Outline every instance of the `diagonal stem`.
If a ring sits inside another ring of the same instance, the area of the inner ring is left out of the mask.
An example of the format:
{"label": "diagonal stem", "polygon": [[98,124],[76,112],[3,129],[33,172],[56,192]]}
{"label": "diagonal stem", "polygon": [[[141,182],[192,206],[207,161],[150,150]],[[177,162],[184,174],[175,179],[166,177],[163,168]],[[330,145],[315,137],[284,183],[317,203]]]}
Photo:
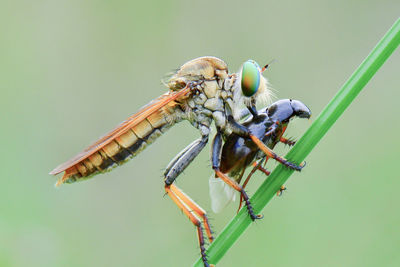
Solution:
{"label": "diagonal stem", "polygon": [[[400,43],[400,18],[399,18],[367,57],[346,82],[339,91],[323,110],[311,126],[297,143],[288,153],[285,158],[295,163],[301,163],[355,98],[382,65],[398,46]],[[252,222],[247,213],[246,209],[242,209],[223,230],[211,245],[207,251],[210,263],[216,264],[223,256]],[[264,183],[259,187],[257,191],[251,199],[255,212],[259,214],[262,210],[280,188],[287,180],[293,171],[279,164]],[[204,266],[200,258],[194,264],[195,267]]]}

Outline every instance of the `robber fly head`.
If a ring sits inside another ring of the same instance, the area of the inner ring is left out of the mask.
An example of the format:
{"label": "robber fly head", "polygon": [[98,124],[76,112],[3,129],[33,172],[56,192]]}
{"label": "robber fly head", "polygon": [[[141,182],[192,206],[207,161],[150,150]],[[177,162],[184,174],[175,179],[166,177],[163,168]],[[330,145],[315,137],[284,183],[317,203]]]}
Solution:
{"label": "robber fly head", "polygon": [[249,106],[259,101],[266,103],[270,102],[271,97],[268,83],[267,79],[262,75],[262,73],[268,65],[262,69],[254,60],[248,60],[243,64],[239,73],[238,86],[239,88],[239,80],[240,82],[240,89],[237,90],[244,99],[245,106]]}

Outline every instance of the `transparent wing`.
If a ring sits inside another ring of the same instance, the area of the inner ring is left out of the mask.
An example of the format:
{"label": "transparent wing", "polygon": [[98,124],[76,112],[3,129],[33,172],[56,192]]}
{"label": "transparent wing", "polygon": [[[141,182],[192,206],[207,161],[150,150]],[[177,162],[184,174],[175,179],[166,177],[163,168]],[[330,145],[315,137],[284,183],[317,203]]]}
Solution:
{"label": "transparent wing", "polygon": [[156,99],[152,101],[147,105],[142,108],[136,113],[131,116],[111,131],[77,155],[71,159],[64,163],[58,166],[50,172],[51,175],[55,175],[68,170],[77,165],[81,163],[89,157],[100,150],[109,145],[115,140],[120,137],[126,133],[134,127],[140,124],[149,117],[153,114],[158,112],[167,105],[171,103],[172,101],[181,99],[191,90],[187,87],[177,92],[168,92],[164,94]]}
{"label": "transparent wing", "polygon": [[211,203],[212,209],[214,213],[218,213],[227,206],[230,202],[234,202],[236,199],[236,195],[237,191],[236,191],[222,180],[218,178],[216,178],[212,174],[209,180],[209,195],[210,193]]}

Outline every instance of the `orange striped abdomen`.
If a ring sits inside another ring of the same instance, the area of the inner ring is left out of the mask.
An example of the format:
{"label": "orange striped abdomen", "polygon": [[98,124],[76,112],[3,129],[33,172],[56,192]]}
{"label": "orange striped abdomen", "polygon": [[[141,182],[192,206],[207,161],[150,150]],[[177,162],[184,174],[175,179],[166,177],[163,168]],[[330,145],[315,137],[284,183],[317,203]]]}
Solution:
{"label": "orange striped abdomen", "polygon": [[97,174],[111,170],[111,169],[124,163],[138,154],[173,125],[180,120],[182,111],[177,103],[173,101],[156,111],[134,126],[128,129],[126,132],[115,138],[109,143],[86,158],[76,164],[65,170],[65,174],[58,183],[70,183],[89,178]]}

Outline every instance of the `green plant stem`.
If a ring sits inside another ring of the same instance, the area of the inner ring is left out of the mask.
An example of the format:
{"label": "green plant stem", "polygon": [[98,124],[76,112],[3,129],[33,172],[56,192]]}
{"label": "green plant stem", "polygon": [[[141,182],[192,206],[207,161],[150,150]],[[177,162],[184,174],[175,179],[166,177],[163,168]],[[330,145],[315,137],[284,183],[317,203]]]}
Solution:
{"label": "green plant stem", "polygon": [[[323,110],[311,126],[286,156],[287,160],[297,163],[301,163],[355,98],[400,43],[400,17],[346,82],[339,91]],[[232,219],[210,246],[207,251],[209,263],[216,264],[223,256],[252,222],[248,216],[246,208],[242,208],[240,212]],[[293,171],[279,164],[259,188],[251,199],[252,204],[256,213],[260,213],[266,205],[272,198],[293,172]],[[194,264],[195,267],[204,266],[200,258]]]}

